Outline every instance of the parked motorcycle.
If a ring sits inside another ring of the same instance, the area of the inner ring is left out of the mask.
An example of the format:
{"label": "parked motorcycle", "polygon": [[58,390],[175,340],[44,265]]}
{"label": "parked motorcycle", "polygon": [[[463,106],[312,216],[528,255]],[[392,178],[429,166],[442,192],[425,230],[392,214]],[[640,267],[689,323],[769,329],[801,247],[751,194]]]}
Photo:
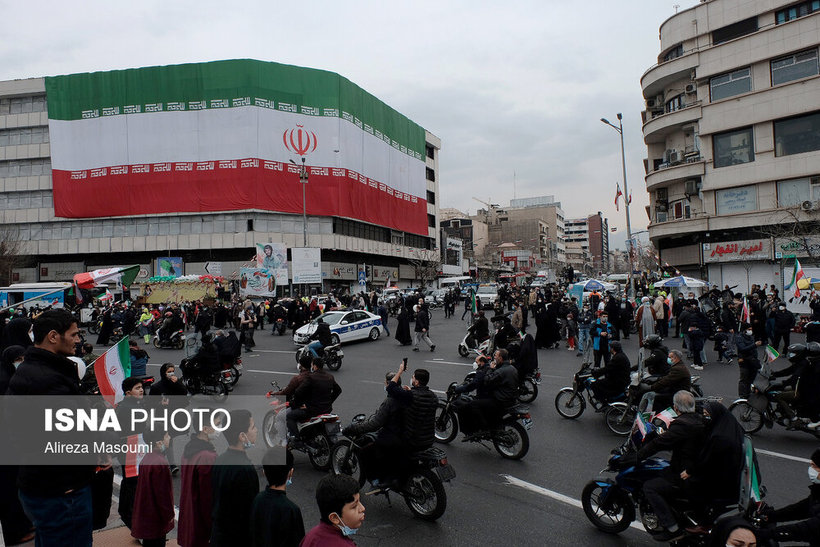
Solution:
{"label": "parked motorcycle", "polygon": [[[464,441],[482,443],[486,441],[492,442],[497,452],[504,458],[516,460],[522,459],[527,453],[529,448],[529,437],[527,432],[532,426],[532,421],[528,407],[521,405],[516,405],[504,410],[497,428],[472,434]],[[471,400],[471,396],[455,394],[455,388],[457,384],[454,382],[448,387],[445,398],[440,398],[439,407],[436,413],[435,432],[436,441],[443,444],[447,444],[453,441],[459,433],[459,423],[455,405],[456,401],[466,402]]]}
{"label": "parked motorcycle", "polygon": [[298,437],[295,442],[287,443],[286,413],[289,403],[281,401],[273,394],[281,390],[275,381],[270,384],[275,388],[266,394],[267,398],[272,399],[270,403],[271,408],[263,418],[262,427],[262,433],[265,443],[268,447],[281,446],[288,446],[293,450],[301,451],[308,455],[311,464],[316,470],[324,471],[330,468],[331,462],[330,457],[331,447],[342,438],[338,415],[330,413],[315,416],[302,423],[298,424]]}
{"label": "parked motorcycle", "polygon": [[[341,367],[344,354],[339,344],[328,346],[318,351],[320,358],[323,360],[324,364],[329,370],[336,371]],[[297,363],[300,362],[302,356],[310,352],[306,344],[295,351],[295,358]]]}
{"label": "parked motorcycle", "polygon": [[183,330],[178,330],[172,333],[164,340],[160,340],[159,330],[158,328],[152,341],[154,347],[158,349],[183,349],[185,342],[185,335]]}
{"label": "parked motorcycle", "polygon": [[[452,466],[448,463],[446,453],[437,448],[433,447],[406,455],[404,465],[394,466],[401,469],[398,476],[393,478],[372,477],[368,469],[363,469],[360,453],[376,440],[376,433],[367,433],[350,439],[344,438],[333,446],[330,457],[332,473],[350,475],[358,481],[361,487],[365,485],[366,477],[372,482],[378,478],[375,494],[383,494],[389,500],[390,491],[401,495],[412,512],[421,519],[433,521],[441,517],[446,510],[447,498],[443,483],[452,480],[456,475]],[[360,423],[366,419],[365,414],[359,414],[353,418],[352,424]]]}
{"label": "parked motorcycle", "polygon": [[[586,399],[596,412],[605,412],[618,401],[623,401],[626,397],[625,393],[614,398],[610,401],[600,401],[594,396],[591,386],[596,380],[592,375],[592,369],[584,363],[580,370],[574,375],[572,387],[568,386],[561,389],[555,397],[555,408],[562,417],[570,419],[576,419],[582,415],[587,405]],[[629,430],[632,426],[632,422],[629,422]],[[586,392],[586,398],[583,393]]]}

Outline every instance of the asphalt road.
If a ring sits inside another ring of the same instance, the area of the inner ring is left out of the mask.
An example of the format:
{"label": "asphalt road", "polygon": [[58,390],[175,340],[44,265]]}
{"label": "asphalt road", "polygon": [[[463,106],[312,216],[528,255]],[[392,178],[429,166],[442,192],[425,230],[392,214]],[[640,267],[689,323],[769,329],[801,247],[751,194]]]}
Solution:
{"label": "asphalt road", "polygon": [[[383,496],[362,496],[367,518],[355,539],[359,545],[519,545],[656,545],[638,523],[617,537],[601,533],[587,520],[579,504],[581,489],[603,469],[611,449],[623,441],[606,430],[603,418],[589,407],[576,421],[559,417],[553,404],[559,388],[571,384],[572,376],[580,366],[580,358],[563,348],[538,351],[542,379],[537,400],[530,405],[534,424],[530,433],[531,449],[522,461],[503,460],[494,450],[456,440],[444,448],[458,475],[447,487],[448,503],[446,514],[434,524],[415,519],[400,497],[392,496],[390,506]],[[445,320],[442,310],[434,310],[430,336],[437,345],[435,353],[423,348],[418,354],[389,338],[346,344],[343,366],[335,375],[343,391],[334,408],[346,425],[355,413],[373,413],[383,398],[383,373],[396,369],[402,357],[409,357],[409,368],[425,367],[431,371],[431,388],[443,392],[451,381],[460,381],[470,369],[472,361],[458,356],[457,347],[466,325],[456,317]],[[777,507],[806,495],[808,457],[819,444],[809,435],[777,427],[757,433],[754,440],[765,485],[769,492],[766,501]],[[295,372],[294,347],[290,336],[277,336],[257,330],[255,351],[243,354],[244,373],[232,394],[264,396],[272,379],[284,386]],[[303,453],[296,453],[296,473],[287,495],[301,507],[307,529],[319,521],[313,493],[322,473],[314,470]],[[726,405],[736,397],[737,367],[710,363],[701,374],[705,394],[722,396]],[[149,373],[158,374],[158,364],[168,361],[178,363],[184,352],[149,348],[150,360]],[[635,336],[623,342],[631,359],[637,358],[637,341]],[[679,340],[671,340],[670,348],[680,348]],[[715,361],[714,352],[708,351],[709,361]]]}

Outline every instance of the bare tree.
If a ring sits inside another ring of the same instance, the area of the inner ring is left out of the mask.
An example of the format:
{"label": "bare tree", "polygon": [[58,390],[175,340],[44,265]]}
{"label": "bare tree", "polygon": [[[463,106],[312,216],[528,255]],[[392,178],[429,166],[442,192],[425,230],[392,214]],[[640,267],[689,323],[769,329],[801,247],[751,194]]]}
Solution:
{"label": "bare tree", "polygon": [[420,288],[426,288],[430,282],[436,279],[441,268],[442,263],[440,255],[437,251],[433,251],[422,249],[412,251],[413,258],[408,259],[409,264],[415,268],[415,277],[419,280]]}
{"label": "bare tree", "polygon": [[0,285],[6,286],[12,283],[12,270],[25,262],[23,243],[19,237],[19,233],[16,227],[7,225],[5,226],[0,226]]}
{"label": "bare tree", "polygon": [[807,257],[812,261],[820,261],[820,242],[818,238],[820,234],[820,219],[815,211],[803,211],[800,206],[793,206],[776,211],[770,224],[763,225],[758,229],[762,235],[773,238],[787,240],[786,248],[778,249],[785,255],[792,254],[801,257]]}

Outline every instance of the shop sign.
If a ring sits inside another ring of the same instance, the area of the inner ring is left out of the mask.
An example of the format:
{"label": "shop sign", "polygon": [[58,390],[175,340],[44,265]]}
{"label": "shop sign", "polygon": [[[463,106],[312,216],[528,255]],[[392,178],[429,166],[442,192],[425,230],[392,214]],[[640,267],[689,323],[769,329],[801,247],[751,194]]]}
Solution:
{"label": "shop sign", "polygon": [[709,263],[730,262],[743,261],[766,260],[771,258],[771,243],[769,239],[756,239],[752,240],[731,241],[715,243],[703,243],[703,263]]}

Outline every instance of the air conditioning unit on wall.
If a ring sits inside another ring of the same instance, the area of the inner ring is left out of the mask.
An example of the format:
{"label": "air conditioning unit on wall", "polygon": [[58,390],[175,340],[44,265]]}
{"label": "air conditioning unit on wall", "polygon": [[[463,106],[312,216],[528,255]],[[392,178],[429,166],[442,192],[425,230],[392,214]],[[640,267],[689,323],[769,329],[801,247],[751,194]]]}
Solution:
{"label": "air conditioning unit on wall", "polygon": [[692,94],[696,93],[697,89],[697,84],[695,83],[690,83],[685,86],[685,92],[688,94]]}
{"label": "air conditioning unit on wall", "polygon": [[802,210],[807,212],[816,210],[817,206],[816,206],[815,202],[807,200],[802,202],[801,207]]}
{"label": "air conditioning unit on wall", "polygon": [[690,196],[698,194],[698,180],[691,179],[684,181],[684,193],[688,196]]}

